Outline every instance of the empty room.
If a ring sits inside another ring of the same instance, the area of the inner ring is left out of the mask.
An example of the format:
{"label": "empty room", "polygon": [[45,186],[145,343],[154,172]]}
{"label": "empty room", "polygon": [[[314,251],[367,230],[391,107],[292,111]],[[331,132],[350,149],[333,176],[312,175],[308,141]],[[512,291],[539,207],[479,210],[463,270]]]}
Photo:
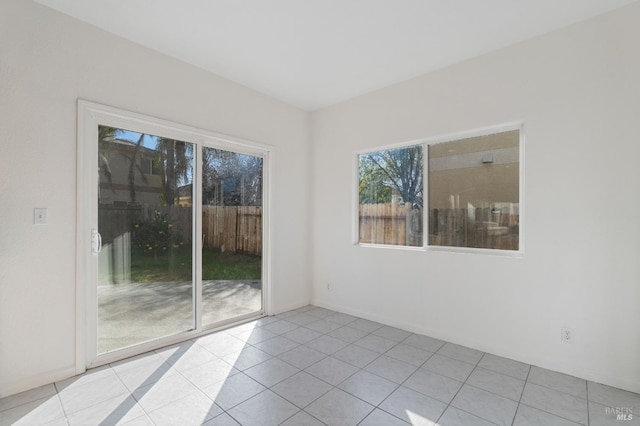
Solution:
{"label": "empty room", "polygon": [[640,86],[640,0],[368,0],[176,1],[162,0],[1,0],[0,5],[0,291],[0,426],[9,425],[585,425],[640,424]]}

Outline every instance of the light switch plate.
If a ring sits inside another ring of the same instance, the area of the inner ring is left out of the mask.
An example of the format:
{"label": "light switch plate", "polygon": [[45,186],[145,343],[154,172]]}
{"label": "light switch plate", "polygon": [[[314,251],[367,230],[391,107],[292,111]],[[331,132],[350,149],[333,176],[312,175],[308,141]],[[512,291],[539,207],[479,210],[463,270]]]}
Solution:
{"label": "light switch plate", "polygon": [[42,225],[47,224],[47,209],[45,208],[34,208],[34,224]]}

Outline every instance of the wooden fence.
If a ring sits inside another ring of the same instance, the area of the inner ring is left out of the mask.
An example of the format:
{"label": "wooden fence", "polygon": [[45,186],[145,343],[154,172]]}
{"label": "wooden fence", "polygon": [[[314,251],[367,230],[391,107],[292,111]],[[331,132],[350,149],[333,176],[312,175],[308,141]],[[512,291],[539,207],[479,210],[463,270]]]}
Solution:
{"label": "wooden fence", "polygon": [[262,251],[262,208],[258,206],[203,206],[203,243],[204,247],[220,249],[224,251],[237,252],[260,255]]}
{"label": "wooden fence", "polygon": [[[260,255],[262,251],[262,208],[257,206],[203,206],[203,247],[226,251]],[[180,237],[185,244],[191,244],[192,238],[192,208],[179,206],[135,205],[101,204],[98,209],[99,217],[99,228],[104,244],[112,243],[114,239],[133,230],[136,224],[153,219],[156,211],[167,215],[167,221],[172,225],[171,230]]]}
{"label": "wooden fence", "polygon": [[394,245],[422,246],[422,209],[413,209],[409,203],[402,205],[395,203],[386,203],[384,204],[359,204],[359,239],[360,243],[368,243]]}
{"label": "wooden fence", "polygon": [[504,213],[500,209],[484,208],[476,208],[471,210],[464,208],[459,209],[432,209],[429,213],[429,245],[484,248],[507,250],[519,250],[519,214]]}
{"label": "wooden fence", "polygon": [[[518,250],[519,228],[519,214],[505,214],[498,209],[486,208],[478,208],[471,210],[464,208],[460,209],[430,209],[429,214],[429,245],[500,249],[505,250]],[[360,204],[359,209],[359,242],[364,243],[416,246],[421,246],[423,233],[422,218],[422,209],[411,208],[408,203],[402,206],[390,203],[384,204]]]}

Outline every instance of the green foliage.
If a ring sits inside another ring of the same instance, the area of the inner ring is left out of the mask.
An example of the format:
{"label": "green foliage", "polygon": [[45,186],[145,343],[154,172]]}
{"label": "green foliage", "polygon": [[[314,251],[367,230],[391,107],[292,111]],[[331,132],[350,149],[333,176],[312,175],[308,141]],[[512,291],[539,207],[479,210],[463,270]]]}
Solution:
{"label": "green foliage", "polygon": [[359,155],[359,192],[361,204],[388,203],[392,201],[392,196],[394,192],[400,196],[403,202],[422,205],[423,187],[423,159],[422,145],[378,151]]}
{"label": "green foliage", "polygon": [[98,126],[99,134],[99,163],[100,173],[106,177],[111,186],[112,191],[115,193],[113,186],[113,177],[110,162],[114,158],[116,154],[123,156],[128,160],[128,174],[127,174],[129,194],[131,203],[136,203],[136,181],[135,177],[137,171],[140,178],[144,183],[148,183],[145,175],[140,166],[139,158],[143,149],[145,134],[141,134],[132,132],[127,132],[139,135],[137,142],[127,141],[132,145],[121,145],[122,140],[115,144],[117,137],[125,132],[125,130],[106,126]]}
{"label": "green foliage", "polygon": [[[180,187],[188,187],[192,185],[193,163],[193,144],[185,142],[162,137],[157,137],[156,146],[156,154],[155,167],[158,169],[161,179],[163,194],[162,199],[164,204],[168,206],[172,206],[176,204],[180,197]],[[187,190],[191,192],[193,188]]]}
{"label": "green foliage", "polygon": [[99,142],[110,142],[114,140],[123,130],[107,126],[100,125],[98,126],[99,136]]}
{"label": "green foliage", "polygon": [[387,203],[391,202],[392,190],[392,185],[388,177],[379,166],[373,162],[369,154],[359,156],[359,204],[370,204]]}
{"label": "green foliage", "polygon": [[[192,254],[190,245],[168,250],[167,256],[162,258],[162,262],[157,262],[142,249],[136,248],[132,251],[131,268],[131,278],[133,282],[145,283],[169,281],[188,281],[192,279]],[[224,252],[217,249],[204,248],[202,252],[202,280],[261,280],[261,256]]]}
{"label": "green foliage", "polygon": [[172,225],[167,219],[167,214],[155,210],[153,219],[134,224],[133,237],[134,245],[149,254],[153,254],[156,259],[158,254],[165,253],[172,248],[178,248],[182,246],[183,242],[181,236],[177,235],[172,229]]}
{"label": "green foliage", "polygon": [[218,249],[203,249],[202,254],[202,276],[203,280],[257,280],[261,279],[262,262],[261,256],[238,253],[224,252]]}
{"label": "green foliage", "polygon": [[258,206],[262,204],[263,166],[263,161],[261,157],[218,149],[206,147],[202,150],[203,158],[203,167],[202,171],[203,185],[202,195],[204,204],[211,205],[240,206]]}

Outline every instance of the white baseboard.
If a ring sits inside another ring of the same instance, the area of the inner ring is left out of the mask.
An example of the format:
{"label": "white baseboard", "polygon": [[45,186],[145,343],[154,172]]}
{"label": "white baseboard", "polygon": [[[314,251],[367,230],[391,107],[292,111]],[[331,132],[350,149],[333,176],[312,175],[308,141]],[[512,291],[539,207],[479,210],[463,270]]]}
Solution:
{"label": "white baseboard", "polygon": [[45,385],[74,376],[76,372],[75,366],[71,366],[66,368],[58,370],[47,372],[11,383],[0,383],[0,398],[6,397],[12,395]]}
{"label": "white baseboard", "polygon": [[636,393],[640,393],[640,381],[629,378],[614,377],[574,365],[566,365],[553,359],[538,357],[533,357],[529,354],[521,353],[508,346],[493,347],[478,341],[462,341],[459,336],[455,336],[443,333],[413,324],[400,322],[392,318],[383,316],[367,311],[362,311],[319,299],[313,298],[311,304],[324,308],[356,316],[362,318],[427,336],[475,349],[502,357],[518,361],[550,370],[555,371]]}
{"label": "white baseboard", "polygon": [[311,303],[308,299],[304,299],[294,303],[292,303],[282,306],[275,307],[273,313],[270,313],[270,315],[275,315],[302,307],[307,305]]}

